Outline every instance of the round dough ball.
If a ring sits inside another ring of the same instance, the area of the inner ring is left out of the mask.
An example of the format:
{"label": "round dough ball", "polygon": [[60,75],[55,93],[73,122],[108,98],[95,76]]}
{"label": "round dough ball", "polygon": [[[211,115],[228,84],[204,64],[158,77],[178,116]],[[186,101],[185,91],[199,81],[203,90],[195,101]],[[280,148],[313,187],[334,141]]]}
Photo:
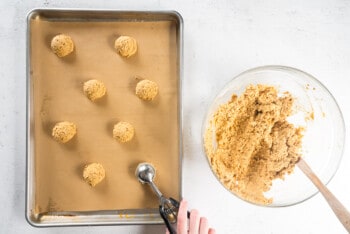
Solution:
{"label": "round dough ball", "polygon": [[68,55],[73,52],[74,48],[74,43],[70,36],[63,34],[59,34],[54,37],[51,42],[51,48],[54,53],[59,57],[63,57]]}
{"label": "round dough ball", "polygon": [[102,165],[98,163],[93,163],[89,164],[84,167],[83,176],[84,180],[91,186],[94,187],[99,183],[105,178],[105,171]]}
{"label": "round dough ball", "polygon": [[120,142],[123,143],[130,141],[133,138],[134,134],[134,128],[130,123],[126,122],[120,122],[115,125],[114,126],[113,133],[113,137]]}
{"label": "round dough ball", "polygon": [[94,101],[102,97],[106,94],[106,88],[104,84],[101,81],[97,80],[90,80],[85,82],[83,87],[84,93],[91,101]]}
{"label": "round dough ball", "polygon": [[140,98],[144,100],[150,101],[154,99],[158,93],[158,86],[155,82],[148,80],[144,79],[146,80],[142,80],[136,84],[136,95]]}
{"label": "round dough ball", "polygon": [[77,132],[77,128],[75,124],[70,122],[64,121],[65,122],[60,122],[55,125],[52,131],[52,135],[55,140],[62,143],[65,143],[69,141],[75,136]]}
{"label": "round dough ball", "polygon": [[135,54],[137,51],[137,44],[136,40],[132,37],[128,36],[121,36],[115,40],[115,48],[120,55],[124,57],[128,58]]}

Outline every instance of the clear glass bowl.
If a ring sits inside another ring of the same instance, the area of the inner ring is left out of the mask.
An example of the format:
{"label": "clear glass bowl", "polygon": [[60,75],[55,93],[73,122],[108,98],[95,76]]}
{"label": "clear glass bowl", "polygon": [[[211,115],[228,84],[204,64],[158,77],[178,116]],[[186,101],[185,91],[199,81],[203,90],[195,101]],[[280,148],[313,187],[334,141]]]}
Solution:
{"label": "clear glass bowl", "polygon": [[[293,107],[298,111],[294,115],[289,117],[288,121],[298,126],[303,126],[306,128],[302,142],[302,156],[323,183],[326,184],[330,181],[336,172],[341,161],[345,138],[345,128],[342,114],[334,98],[324,85],[323,85],[314,77],[304,72],[294,68],[282,66],[263,66],[246,71],[240,74],[227,84],[222,91],[218,94],[209,108],[202,127],[202,137],[204,138],[205,131],[210,126],[209,122],[213,114],[221,104],[227,103],[233,94],[239,95],[243,93],[248,84],[260,84],[276,86],[280,93],[287,91],[293,95],[296,99]],[[294,205],[306,200],[316,194],[318,190],[300,170],[296,165],[293,173],[285,176],[285,180],[274,180],[271,189],[263,195],[273,198],[273,203],[267,205],[277,207]],[[219,179],[212,169],[215,176]],[[313,112],[313,116],[309,115]]]}

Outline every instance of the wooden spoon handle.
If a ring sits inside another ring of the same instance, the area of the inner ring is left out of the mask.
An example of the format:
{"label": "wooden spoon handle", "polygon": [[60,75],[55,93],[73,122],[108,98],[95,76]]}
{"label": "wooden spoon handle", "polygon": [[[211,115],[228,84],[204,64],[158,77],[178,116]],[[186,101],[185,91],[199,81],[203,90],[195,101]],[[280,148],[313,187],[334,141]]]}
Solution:
{"label": "wooden spoon handle", "polygon": [[319,190],[326,200],[340,221],[348,232],[350,233],[350,214],[347,210],[342,204],[328,189],[320,180],[311,169],[305,161],[301,158],[297,164],[298,166],[303,172],[313,183]]}

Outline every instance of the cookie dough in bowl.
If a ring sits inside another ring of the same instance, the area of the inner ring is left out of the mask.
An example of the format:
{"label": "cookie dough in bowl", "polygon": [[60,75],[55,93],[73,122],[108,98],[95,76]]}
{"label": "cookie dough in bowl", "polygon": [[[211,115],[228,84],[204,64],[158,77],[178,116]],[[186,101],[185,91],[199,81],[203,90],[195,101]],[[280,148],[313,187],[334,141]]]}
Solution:
{"label": "cookie dough in bowl", "polygon": [[67,35],[63,34],[59,34],[54,37],[51,42],[51,48],[54,53],[59,57],[64,57],[72,53],[74,49],[74,43],[71,37]]}
{"label": "cookie dough in bowl", "polygon": [[279,178],[283,179],[286,174],[293,172],[296,163],[301,155],[300,153],[303,128],[295,126],[287,121],[287,117],[291,116],[294,99],[288,92],[279,97],[276,88],[272,86],[258,85],[248,85],[243,94],[238,97],[234,94],[230,101],[220,106],[214,114],[211,120],[215,128],[216,140],[216,144],[215,151],[212,144],[213,140],[211,130],[207,131],[205,142],[206,151],[210,159],[212,168],[216,173],[225,186],[248,201],[261,204],[268,204],[272,202],[272,198],[265,198],[264,193],[269,190],[273,180]]}
{"label": "cookie dough in bowl", "polygon": [[311,197],[319,191],[297,166],[298,159],[302,157],[319,177],[324,184],[328,183],[336,172],[342,157],[345,135],[343,118],[338,106],[332,95],[320,82],[310,75],[297,69],[283,66],[265,66],[252,69],[242,73],[236,77],[218,94],[209,108],[202,128],[203,146],[209,164],[213,173],[221,184],[230,192],[242,199],[254,204],[268,206],[287,206],[297,204]]}

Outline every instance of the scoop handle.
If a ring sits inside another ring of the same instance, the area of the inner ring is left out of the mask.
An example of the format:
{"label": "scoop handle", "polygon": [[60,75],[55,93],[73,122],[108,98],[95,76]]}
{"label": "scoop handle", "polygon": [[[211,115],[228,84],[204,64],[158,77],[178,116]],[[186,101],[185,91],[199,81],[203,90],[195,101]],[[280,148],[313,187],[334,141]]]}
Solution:
{"label": "scoop handle", "polygon": [[350,213],[337,198],[331,192],[321,181],[302,158],[300,158],[298,163],[297,164],[298,166],[301,170],[311,181],[319,190],[324,197],[335,214],[348,232],[350,233]]}

